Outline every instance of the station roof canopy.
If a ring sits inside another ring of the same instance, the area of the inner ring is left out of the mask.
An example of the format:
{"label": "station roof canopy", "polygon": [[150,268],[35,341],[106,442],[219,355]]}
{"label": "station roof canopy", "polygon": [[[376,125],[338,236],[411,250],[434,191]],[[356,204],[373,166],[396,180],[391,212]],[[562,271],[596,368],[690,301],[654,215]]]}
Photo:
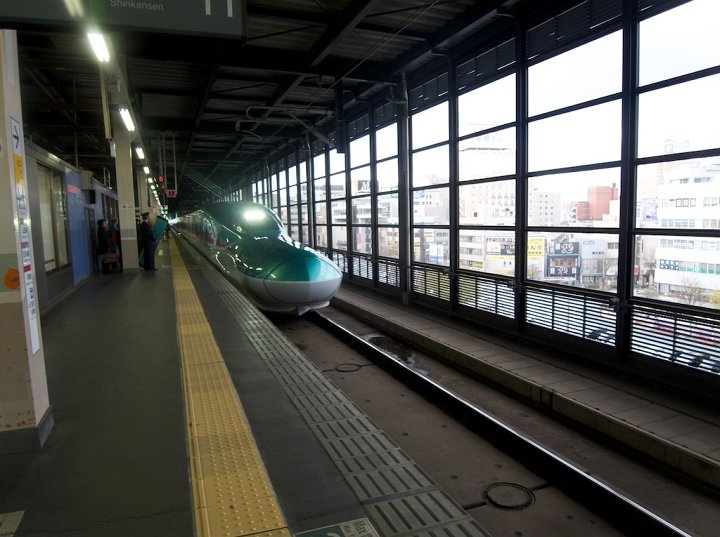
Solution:
{"label": "station roof canopy", "polygon": [[[396,96],[402,73],[412,74],[452,57],[469,43],[490,43],[512,35],[521,20],[531,20],[538,12],[573,7],[581,2],[566,0],[259,0],[206,1],[69,0],[48,2],[48,9],[39,13],[34,2],[6,2],[0,9],[0,26],[17,29],[25,137],[71,164],[92,171],[97,178],[116,173],[104,120],[101,78],[105,77],[110,115],[127,105],[137,124],[134,144],[142,145],[153,175],[164,171],[167,178],[178,181],[178,197],[170,200],[170,210],[184,211],[217,194],[236,188],[240,180],[288,152],[326,138],[335,130],[336,116]],[[111,61],[101,68],[87,41],[89,20],[93,20],[109,42]]]}

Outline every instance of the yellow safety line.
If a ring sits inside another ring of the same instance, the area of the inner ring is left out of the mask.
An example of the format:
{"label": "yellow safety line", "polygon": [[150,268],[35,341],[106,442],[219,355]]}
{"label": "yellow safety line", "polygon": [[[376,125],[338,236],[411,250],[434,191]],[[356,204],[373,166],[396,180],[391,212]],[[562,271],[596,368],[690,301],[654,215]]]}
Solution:
{"label": "yellow safety line", "polygon": [[198,537],[261,535],[273,537],[290,536],[248,424],[247,419],[177,246],[173,240],[170,247],[173,282],[176,301],[177,324],[184,390],[196,533]]}

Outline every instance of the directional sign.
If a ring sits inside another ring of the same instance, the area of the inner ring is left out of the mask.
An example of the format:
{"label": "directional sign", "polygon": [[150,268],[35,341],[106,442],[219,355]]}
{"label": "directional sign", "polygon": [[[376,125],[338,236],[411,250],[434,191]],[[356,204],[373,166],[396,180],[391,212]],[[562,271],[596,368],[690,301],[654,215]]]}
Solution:
{"label": "directional sign", "polygon": [[19,211],[19,218],[27,218],[27,213],[25,204],[26,202],[24,187],[24,145],[21,139],[21,132],[19,122],[13,118],[10,118],[11,126],[11,143],[13,158],[14,174],[17,191]]}
{"label": "directional sign", "polygon": [[11,130],[12,130],[11,135],[13,143],[13,152],[21,154],[22,153],[20,143],[20,139],[19,124],[14,120],[12,121]]}
{"label": "directional sign", "polygon": [[246,0],[238,0],[76,0],[72,2],[53,0],[35,1],[30,2],[14,1],[4,1],[0,15],[0,21],[15,21],[36,24],[61,24],[76,23],[84,26],[89,22],[94,22],[103,28],[108,27],[167,33],[205,35],[230,38],[244,38],[246,31]]}

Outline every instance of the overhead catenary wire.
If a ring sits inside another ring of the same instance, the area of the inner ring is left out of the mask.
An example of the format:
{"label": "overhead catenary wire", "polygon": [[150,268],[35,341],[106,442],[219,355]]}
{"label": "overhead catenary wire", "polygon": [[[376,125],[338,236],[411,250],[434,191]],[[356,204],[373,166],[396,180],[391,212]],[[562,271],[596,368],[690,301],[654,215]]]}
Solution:
{"label": "overhead catenary wire", "polygon": [[[325,87],[318,87],[314,95],[310,94],[311,100],[307,104],[293,107],[295,114],[288,114],[288,121],[299,123],[307,128],[307,124],[299,119],[298,115],[309,112],[322,97],[322,91],[333,90],[366,62],[417,20],[429,11],[438,5],[444,3],[443,0],[436,0],[416,7],[416,13],[409,17],[406,22],[390,31],[379,39],[367,49],[364,55],[359,59],[351,62],[335,79],[331,84]],[[269,137],[277,137],[285,125],[283,123]],[[272,123],[269,119],[254,119],[248,116],[248,121],[256,121]],[[310,131],[316,136],[319,131],[315,128]],[[248,130],[235,128],[248,134]],[[234,116],[238,120],[235,126],[243,121]],[[278,104],[277,109],[283,109],[282,105]],[[183,170],[187,163],[182,162]],[[325,143],[330,141],[324,138]],[[283,145],[287,146],[288,140]]]}
{"label": "overhead catenary wire", "polygon": [[[373,56],[386,45],[394,39],[404,30],[429,10],[444,1],[440,0],[436,0],[431,3],[417,7],[422,9],[409,19],[406,23],[399,27],[394,32],[390,32],[378,41],[361,59],[357,60],[352,64],[326,88],[322,90],[332,90],[352,73]],[[314,106],[321,97],[320,89],[317,89],[314,98],[307,104],[302,107],[298,112],[299,113]],[[283,127],[279,127],[273,134],[274,137],[281,131]]]}
{"label": "overhead catenary wire", "polygon": [[[395,31],[388,34],[379,40],[365,56],[351,64],[344,73],[343,73],[332,83],[325,89],[333,89],[341,82],[348,78],[350,74],[356,70],[373,56],[386,45],[400,34],[404,30],[429,10],[442,2],[442,0],[436,0],[431,3],[424,5],[422,10],[409,19],[406,23]],[[320,93],[318,90],[317,97],[304,107],[310,107],[314,105],[320,97]]]}

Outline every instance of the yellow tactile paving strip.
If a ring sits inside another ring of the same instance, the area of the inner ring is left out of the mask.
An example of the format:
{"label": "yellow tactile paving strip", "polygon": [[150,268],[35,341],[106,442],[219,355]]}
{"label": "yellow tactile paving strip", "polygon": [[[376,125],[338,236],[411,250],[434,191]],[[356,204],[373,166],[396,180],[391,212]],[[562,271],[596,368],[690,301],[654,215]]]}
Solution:
{"label": "yellow tactile paving strip", "polygon": [[186,414],[195,516],[196,537],[238,536],[253,535],[272,537],[289,537],[290,535],[276,499],[237,394],[176,244],[171,240],[170,247],[182,372],[185,394]]}

